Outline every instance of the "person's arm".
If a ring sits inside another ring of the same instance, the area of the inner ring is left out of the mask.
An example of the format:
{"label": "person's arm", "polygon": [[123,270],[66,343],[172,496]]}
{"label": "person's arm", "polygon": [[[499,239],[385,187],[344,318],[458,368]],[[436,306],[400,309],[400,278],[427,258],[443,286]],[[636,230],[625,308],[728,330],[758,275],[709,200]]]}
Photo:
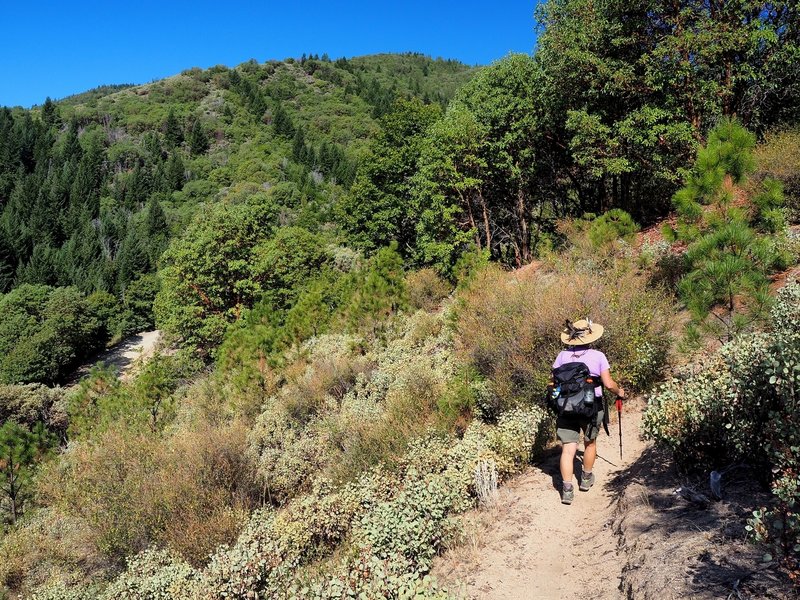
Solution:
{"label": "person's arm", "polygon": [[621,398],[625,398],[625,393],[623,388],[616,383],[611,376],[609,369],[606,369],[601,372],[601,379],[604,387]]}

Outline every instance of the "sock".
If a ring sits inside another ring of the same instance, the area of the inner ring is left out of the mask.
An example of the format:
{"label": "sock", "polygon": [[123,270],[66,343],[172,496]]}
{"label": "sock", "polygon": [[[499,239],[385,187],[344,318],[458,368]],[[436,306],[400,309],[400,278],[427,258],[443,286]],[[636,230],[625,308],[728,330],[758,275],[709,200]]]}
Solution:
{"label": "sock", "polygon": [[568,491],[572,489],[573,488],[573,484],[570,482],[563,482],[563,487],[564,491]]}
{"label": "sock", "polygon": [[591,477],[592,473],[591,471],[583,471],[582,476],[585,478]]}

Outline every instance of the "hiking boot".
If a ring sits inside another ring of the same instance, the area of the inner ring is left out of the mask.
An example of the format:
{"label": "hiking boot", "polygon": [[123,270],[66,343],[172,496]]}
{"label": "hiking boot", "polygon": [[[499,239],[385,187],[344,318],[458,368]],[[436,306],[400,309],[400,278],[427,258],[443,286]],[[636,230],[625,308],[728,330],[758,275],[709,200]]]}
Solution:
{"label": "hiking boot", "polygon": [[586,492],[594,485],[595,481],[595,477],[592,472],[588,477],[582,475],[579,487],[580,491]]}
{"label": "hiking boot", "polygon": [[568,505],[572,503],[574,499],[574,488],[568,489],[570,490],[562,489],[561,496],[561,500],[562,504]]}

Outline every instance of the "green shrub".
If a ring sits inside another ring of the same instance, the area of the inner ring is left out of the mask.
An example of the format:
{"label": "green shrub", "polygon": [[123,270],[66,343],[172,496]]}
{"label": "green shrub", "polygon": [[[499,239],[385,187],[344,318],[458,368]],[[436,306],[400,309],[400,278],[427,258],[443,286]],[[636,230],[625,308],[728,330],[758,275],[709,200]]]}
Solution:
{"label": "green shrub", "polygon": [[[315,481],[310,491],[289,501],[280,511],[257,510],[233,546],[220,546],[196,578],[180,560],[161,554],[145,563],[148,569],[133,569],[121,577],[131,589],[170,589],[178,598],[186,597],[175,591],[175,582],[188,581],[203,599],[266,597],[315,598],[370,597],[405,598],[409,597],[440,598],[447,597],[426,574],[434,556],[453,532],[452,516],[475,505],[474,488],[474,466],[482,458],[503,466],[504,477],[522,470],[547,437],[542,435],[550,418],[540,409],[515,411],[501,418],[496,428],[476,421],[468,427],[462,439],[435,432],[410,442],[405,457],[391,473],[379,465],[342,487],[334,488],[322,478]],[[332,554],[338,546],[343,551]]]}
{"label": "green shrub", "polygon": [[588,232],[589,238],[594,246],[599,248],[610,244],[620,239],[630,242],[639,228],[628,213],[620,209],[612,209],[593,220]]}
{"label": "green shrub", "polygon": [[683,465],[695,468],[716,468],[735,461],[743,461],[756,465],[766,477],[772,476],[772,488],[777,500],[775,508],[756,510],[749,526],[757,540],[768,543],[771,549],[797,579],[800,574],[800,522],[797,517],[797,507],[800,503],[800,482],[797,476],[800,465],[800,397],[797,392],[800,387],[800,285],[794,283],[781,290],[771,313],[771,332],[763,334],[742,336],[727,344],[712,356],[704,358],[696,370],[666,383],[650,398],[643,425],[646,436],[672,449]]}
{"label": "green shrub", "polygon": [[111,583],[100,597],[100,600],[142,600],[171,600],[181,598],[187,599],[192,597],[194,583],[198,577],[197,571],[175,554],[168,551],[151,548],[128,559],[126,571]]}
{"label": "green shrub", "polygon": [[65,398],[65,390],[59,387],[51,388],[41,384],[28,384],[24,385],[0,385],[0,422],[12,420],[32,427],[37,421],[45,424],[49,430],[61,436],[65,435],[68,422],[67,405]]}

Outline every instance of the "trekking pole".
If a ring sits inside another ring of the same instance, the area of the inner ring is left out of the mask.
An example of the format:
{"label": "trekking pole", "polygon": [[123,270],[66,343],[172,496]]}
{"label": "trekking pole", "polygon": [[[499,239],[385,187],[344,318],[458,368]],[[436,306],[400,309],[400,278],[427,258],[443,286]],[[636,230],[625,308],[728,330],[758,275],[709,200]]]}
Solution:
{"label": "trekking pole", "polygon": [[622,459],[623,444],[621,419],[622,415],[622,398],[617,395],[616,402],[616,406],[618,413],[619,434],[620,444],[620,459]]}

